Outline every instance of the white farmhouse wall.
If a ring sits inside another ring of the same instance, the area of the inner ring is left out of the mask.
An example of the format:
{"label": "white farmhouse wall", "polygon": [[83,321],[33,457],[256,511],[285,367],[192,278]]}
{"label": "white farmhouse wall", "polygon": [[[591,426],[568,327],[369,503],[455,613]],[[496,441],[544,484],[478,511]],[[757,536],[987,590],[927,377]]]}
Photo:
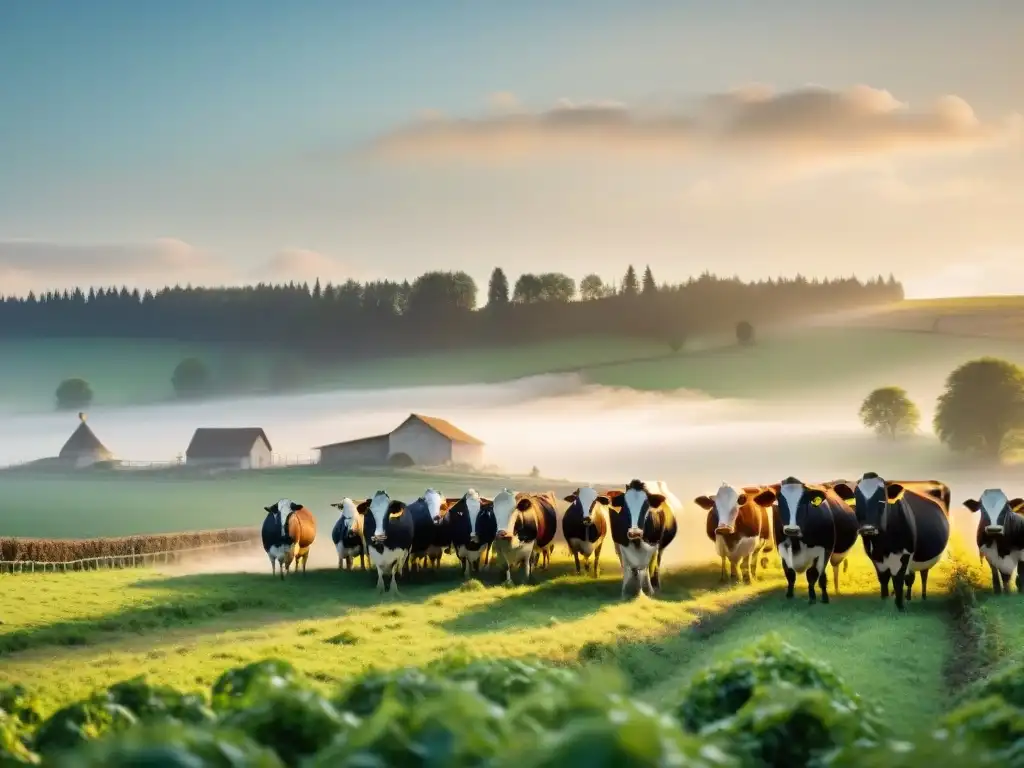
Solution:
{"label": "white farmhouse wall", "polygon": [[266,443],[261,439],[257,439],[251,452],[249,458],[250,468],[261,468],[270,467],[272,463],[272,455],[270,450]]}
{"label": "white farmhouse wall", "polygon": [[444,464],[452,459],[452,441],[435,431],[418,420],[413,420],[390,433],[389,439],[389,456],[399,453],[405,453],[418,465],[435,466]]}
{"label": "white farmhouse wall", "polygon": [[484,455],[483,450],[484,446],[475,444],[455,442],[452,445],[452,463],[456,465],[467,465],[475,467],[483,466],[484,461]]}
{"label": "white farmhouse wall", "polygon": [[347,466],[373,466],[386,464],[389,453],[389,437],[385,435],[377,438],[370,438],[332,446],[325,446],[320,449],[320,464],[324,466],[342,467]]}

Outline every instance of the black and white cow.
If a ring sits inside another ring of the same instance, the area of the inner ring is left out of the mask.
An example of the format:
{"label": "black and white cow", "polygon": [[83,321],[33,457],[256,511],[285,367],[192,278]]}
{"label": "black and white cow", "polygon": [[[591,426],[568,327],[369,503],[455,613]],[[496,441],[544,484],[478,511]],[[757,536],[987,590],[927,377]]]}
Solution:
{"label": "black and white cow", "polygon": [[506,488],[494,496],[491,504],[497,529],[494,540],[495,555],[500,557],[505,569],[505,584],[512,584],[512,570],[520,566],[524,568],[524,582],[530,582],[533,560],[534,551],[542,551],[552,543],[557,531],[557,515],[554,496],[550,493],[540,494],[514,493]]}
{"label": "black and white cow", "polygon": [[672,543],[678,530],[677,517],[683,506],[662,480],[649,483],[634,478],[623,491],[615,490],[603,494],[609,498],[611,535],[623,572],[622,597],[626,596],[634,580],[639,582],[639,590],[651,597],[660,586],[660,566],[665,549]]}
{"label": "black and white cow", "polygon": [[592,575],[596,578],[600,572],[600,558],[603,545],[609,526],[608,513],[609,497],[600,495],[595,488],[584,486],[564,498],[569,505],[563,514],[562,521],[562,532],[574,559],[577,574],[581,573],[580,559],[583,558],[583,568],[591,573],[590,560],[593,556]]}
{"label": "black and white cow", "polygon": [[465,495],[450,505],[448,516],[451,521],[451,532],[452,546],[461,563],[464,577],[469,577],[470,571],[479,575],[481,564],[486,565],[488,554],[496,536],[497,528],[493,510],[493,500],[482,498],[476,490],[470,488]]}
{"label": "black and white cow", "polygon": [[940,560],[948,545],[950,534],[949,512],[944,499],[949,497],[949,490],[943,483],[931,487],[907,487],[900,483],[887,482],[876,473],[867,471],[852,489],[847,483],[836,483],[832,489],[854,509],[865,551],[875,567],[880,585],[880,595],[884,600],[889,595],[888,584],[892,581],[897,609],[904,610],[904,598],[910,600],[916,572],[921,574],[922,599],[927,599],[927,582],[929,570]]}
{"label": "black and white cow", "polygon": [[272,575],[276,575],[279,567],[281,579],[285,577],[285,564],[291,560],[293,548],[293,543],[288,535],[287,524],[287,517],[290,512],[303,508],[301,504],[294,503],[287,499],[283,499],[275,504],[265,507],[266,516],[262,526],[261,533],[262,545],[270,560],[272,567]]}
{"label": "black and white cow", "polygon": [[416,570],[421,561],[424,566],[436,557],[437,563],[439,563],[443,547],[439,548],[438,543],[446,538],[450,541],[450,526],[446,518],[448,507],[448,500],[433,488],[428,488],[421,497],[407,505],[406,510],[413,520],[414,526],[414,538],[406,570]]}
{"label": "black and white cow", "polygon": [[990,565],[994,594],[1010,593],[1010,580],[1015,570],[1017,592],[1024,592],[1024,569],[1020,566],[1024,558],[1024,498],[1009,499],[1001,489],[987,489],[976,499],[967,499],[963,505],[973,513],[980,512],[976,539],[980,553]]}
{"label": "black and white cow", "polygon": [[819,587],[823,604],[830,601],[827,589],[827,566],[831,563],[834,569],[835,586],[838,593],[839,568],[858,539],[858,524],[855,514],[833,489],[808,485],[791,476],[759,493],[753,500],[762,507],[775,505],[773,527],[776,548],[780,554],[787,583],[786,598],[793,598],[797,573],[806,573],[809,603],[816,603],[815,583]]}
{"label": "black and white cow", "polygon": [[[406,511],[406,506],[403,502],[391,499],[385,491],[379,490],[376,494],[358,505],[357,510],[362,516],[363,535],[370,561],[378,572],[377,591],[398,593],[398,576],[409,557],[413,543],[415,528],[413,518]],[[385,577],[388,573],[392,576],[390,586],[385,590]]]}
{"label": "black and white cow", "polygon": [[353,500],[347,497],[338,503],[332,503],[331,506],[340,510],[340,516],[331,532],[332,540],[338,553],[339,563],[339,569],[344,568],[352,571],[354,558],[358,555],[361,569],[366,570],[365,557],[365,550],[363,538],[362,519]]}

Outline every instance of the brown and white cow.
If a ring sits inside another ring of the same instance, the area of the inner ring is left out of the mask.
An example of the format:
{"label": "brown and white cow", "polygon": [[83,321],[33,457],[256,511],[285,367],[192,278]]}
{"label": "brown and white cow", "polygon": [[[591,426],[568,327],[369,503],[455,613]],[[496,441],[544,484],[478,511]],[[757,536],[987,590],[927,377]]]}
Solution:
{"label": "brown and white cow", "polygon": [[721,581],[726,581],[726,560],[731,564],[731,580],[739,581],[741,568],[743,581],[749,584],[757,575],[757,560],[761,555],[763,568],[767,566],[767,559],[761,554],[772,551],[771,507],[760,506],[754,499],[764,489],[755,485],[738,490],[727,484],[722,484],[714,497],[700,496],[695,499],[695,503],[707,512],[706,527],[707,536],[715,545],[717,554],[721,559]]}
{"label": "brown and white cow", "polygon": [[494,541],[495,555],[500,557],[505,567],[505,584],[512,584],[512,569],[522,565],[525,572],[525,580],[530,581],[534,550],[543,551],[553,540],[557,531],[556,501],[551,493],[539,494],[517,493],[504,489],[493,497],[492,508],[497,530]]}
{"label": "brown and white cow", "polygon": [[294,561],[297,572],[300,563],[305,574],[310,548],[316,536],[316,522],[311,512],[301,504],[287,499],[282,499],[275,503],[264,508],[267,514],[262,527],[262,540],[264,548],[272,564],[272,573],[277,565],[280,564],[280,573],[282,580]]}

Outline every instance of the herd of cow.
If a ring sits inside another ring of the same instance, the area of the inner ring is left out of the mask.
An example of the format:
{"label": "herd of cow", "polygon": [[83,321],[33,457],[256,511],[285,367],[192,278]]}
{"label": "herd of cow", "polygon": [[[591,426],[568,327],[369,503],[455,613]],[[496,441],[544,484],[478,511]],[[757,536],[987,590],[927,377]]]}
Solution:
{"label": "herd of cow", "polygon": [[[366,557],[377,571],[377,590],[397,592],[398,575],[440,565],[442,553],[455,552],[466,577],[492,562],[503,566],[506,583],[512,583],[512,571],[522,567],[526,581],[535,567],[547,568],[559,527],[579,572],[599,575],[601,550],[609,533],[623,573],[622,596],[635,589],[653,597],[660,584],[660,567],[665,550],[676,538],[682,504],[663,482],[632,481],[623,488],[602,491],[583,486],[563,499],[568,505],[560,519],[552,493],[518,493],[505,489],[488,499],[471,489],[458,498],[447,497],[432,488],[410,504],[393,499],[383,490],[358,503],[347,497],[334,505],[341,513],[331,532],[341,568],[352,569],[356,557],[364,570]],[[749,582],[774,548],[778,551],[787,582],[787,598],[793,598],[797,573],[806,574],[809,601],[829,602],[827,566],[832,565],[835,591],[839,592],[840,569],[859,538],[877,573],[882,599],[889,596],[891,583],[897,607],[903,611],[919,573],[922,599],[926,599],[928,572],[944,555],[950,538],[950,487],[939,481],[888,481],[869,471],[858,480],[808,484],[792,476],[775,485],[735,488],[724,483],[714,496],[698,496],[694,502],[707,512],[706,533],[721,560],[723,582],[729,562],[731,580]],[[1009,499],[1001,489],[987,489],[978,498],[964,501],[965,508],[979,515],[977,541],[980,553],[990,565],[994,592],[1010,591],[1009,582],[1015,571],[1018,592],[1024,590],[1024,568],[1017,568],[1024,556],[1024,498]],[[284,499],[267,507],[261,538],[274,572],[283,578],[292,564],[304,571],[317,528],[313,514],[299,503]]]}

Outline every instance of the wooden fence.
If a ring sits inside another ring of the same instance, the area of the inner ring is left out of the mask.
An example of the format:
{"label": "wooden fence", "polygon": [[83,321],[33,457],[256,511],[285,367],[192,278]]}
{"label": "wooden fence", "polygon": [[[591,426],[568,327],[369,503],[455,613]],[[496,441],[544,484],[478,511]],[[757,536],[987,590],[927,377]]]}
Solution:
{"label": "wooden fence", "polygon": [[136,567],[159,564],[178,563],[184,559],[200,555],[204,555],[227,549],[251,548],[256,546],[256,540],[242,540],[214,544],[198,547],[169,550],[147,553],[102,556],[61,562],[19,560],[0,560],[0,574],[34,573],[80,571]]}

